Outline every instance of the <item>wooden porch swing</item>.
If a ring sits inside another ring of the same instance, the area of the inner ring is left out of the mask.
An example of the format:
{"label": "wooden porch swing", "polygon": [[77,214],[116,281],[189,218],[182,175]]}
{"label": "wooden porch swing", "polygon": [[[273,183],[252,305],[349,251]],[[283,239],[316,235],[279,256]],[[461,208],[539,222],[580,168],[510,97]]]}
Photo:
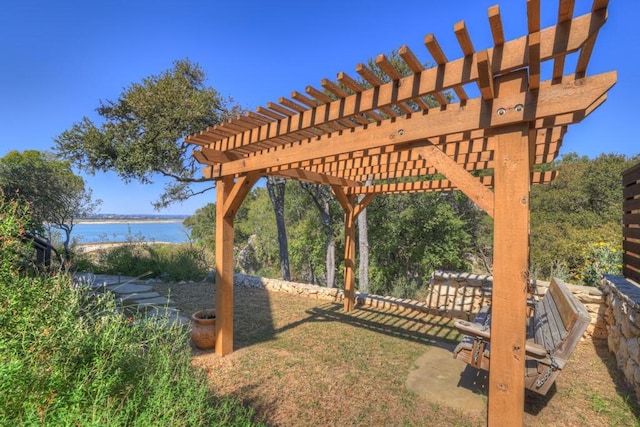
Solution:
{"label": "wooden porch swing", "polygon": [[[526,356],[527,288],[529,273],[529,185],[551,182],[555,172],[534,172],[534,166],[555,160],[568,126],[579,122],[604,102],[617,77],[615,71],[588,77],[586,71],[599,30],[607,19],[607,0],[594,0],[590,14],[574,17],[574,0],[558,0],[558,24],[540,29],[540,0],[526,0],[528,27],[525,35],[508,41],[505,37],[498,5],[487,10],[494,46],[476,51],[464,21],[453,26],[464,57],[449,61],[433,34],[425,36],[424,45],[437,66],[426,69],[417,55],[404,45],[397,51],[413,74],[404,77],[385,55],[378,55],[376,63],[392,81],[384,83],[366,66],[358,63],[356,71],[367,86],[342,71],[335,80],[323,79],[320,88],[307,86],[304,93],[295,91],[273,103],[188,137],[186,141],[197,146],[192,155],[205,166],[204,176],[217,181],[216,256],[216,294],[217,328],[216,353],[222,356],[233,352],[233,251],[234,215],[258,178],[269,175],[329,185],[345,213],[345,311],[354,310],[355,219],[377,195],[460,189],[494,219],[494,282],[492,302],[488,424],[493,425],[521,425],[523,418]],[[550,78],[542,82],[541,65],[549,60],[553,64]],[[565,74],[565,59],[574,52],[577,58],[574,68]],[[476,85],[481,96],[470,99],[465,85]],[[456,99],[451,103],[445,93],[455,93]],[[430,107],[434,98],[439,105]]]}

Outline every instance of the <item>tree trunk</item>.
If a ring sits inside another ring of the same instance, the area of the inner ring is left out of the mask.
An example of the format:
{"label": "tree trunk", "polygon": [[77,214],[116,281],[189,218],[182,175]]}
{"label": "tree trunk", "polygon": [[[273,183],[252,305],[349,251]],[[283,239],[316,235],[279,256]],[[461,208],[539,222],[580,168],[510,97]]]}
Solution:
{"label": "tree trunk", "polygon": [[326,266],[326,286],[330,288],[335,287],[336,266],[335,255],[335,238],[333,230],[332,223],[330,204],[332,196],[330,190],[320,185],[314,184],[309,184],[301,183],[302,187],[309,193],[320,214],[326,237],[327,244],[325,264]]}
{"label": "tree trunk", "polygon": [[[369,251],[368,234],[367,215],[367,211],[365,208],[357,217],[358,224],[359,266],[359,279],[358,286],[361,293],[369,293]],[[358,200],[359,202],[365,197],[361,195]]]}
{"label": "tree trunk", "polygon": [[284,214],[285,180],[270,176],[267,176],[267,188],[274,210],[276,221],[278,236],[281,272],[283,280],[291,281],[288,251],[288,244]]}
{"label": "tree trunk", "polygon": [[326,260],[326,271],[327,287],[331,288],[335,287],[335,275],[336,271],[335,252],[335,238],[331,224],[330,200],[328,197],[324,197],[318,206],[322,206],[321,214],[322,222],[325,227],[326,239],[327,239]]}
{"label": "tree trunk", "polygon": [[69,227],[62,227],[63,230],[65,234],[65,239],[63,243],[64,247],[65,261],[69,262],[71,257],[69,248],[71,232],[73,230]]}

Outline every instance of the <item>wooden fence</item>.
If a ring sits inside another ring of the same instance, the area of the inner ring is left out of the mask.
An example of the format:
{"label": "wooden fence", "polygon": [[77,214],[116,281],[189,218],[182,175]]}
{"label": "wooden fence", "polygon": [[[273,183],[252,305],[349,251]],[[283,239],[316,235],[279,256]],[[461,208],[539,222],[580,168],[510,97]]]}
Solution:
{"label": "wooden fence", "polygon": [[623,248],[624,252],[623,259],[623,273],[624,277],[640,283],[640,163],[623,172]]}

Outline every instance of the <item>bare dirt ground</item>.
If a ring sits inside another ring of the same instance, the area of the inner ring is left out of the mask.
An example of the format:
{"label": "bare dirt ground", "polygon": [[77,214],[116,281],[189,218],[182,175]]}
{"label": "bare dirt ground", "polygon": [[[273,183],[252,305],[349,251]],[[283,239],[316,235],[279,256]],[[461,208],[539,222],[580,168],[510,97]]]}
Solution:
{"label": "bare dirt ground", "polygon": [[[256,410],[256,418],[271,426],[371,426],[375,425],[402,426],[440,425],[445,426],[473,426],[485,424],[486,414],[461,411],[419,396],[407,389],[405,383],[418,358],[435,347],[450,348],[461,336],[452,328],[450,319],[407,311],[359,309],[352,313],[344,313],[340,304],[254,289],[236,288],[234,333],[235,353],[222,359],[212,353],[194,350],[194,365],[207,370],[212,390],[217,394],[236,396]],[[525,426],[639,426],[640,409],[631,390],[624,382],[613,357],[604,345],[583,340],[579,345],[549,394],[543,397],[527,392],[525,410]],[[210,283],[157,284],[158,292],[170,296],[186,316],[200,309],[214,306],[214,285]]]}

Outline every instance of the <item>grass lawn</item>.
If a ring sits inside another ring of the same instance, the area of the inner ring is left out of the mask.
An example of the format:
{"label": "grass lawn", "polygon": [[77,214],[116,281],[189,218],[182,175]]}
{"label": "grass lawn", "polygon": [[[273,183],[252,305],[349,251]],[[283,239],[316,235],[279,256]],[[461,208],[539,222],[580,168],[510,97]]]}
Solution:
{"label": "grass lawn", "polygon": [[[406,426],[436,425],[467,426],[485,425],[485,413],[467,413],[449,408],[446,404],[428,400],[407,389],[405,383],[418,358],[434,347],[451,347],[460,337],[450,319],[408,311],[361,308],[349,314],[343,312],[341,305],[287,294],[237,287],[235,294],[234,354],[221,358],[210,352],[194,351],[194,364],[206,368],[214,393],[237,397],[255,409],[258,419],[275,426],[371,426],[375,425]],[[579,344],[569,363],[548,395],[544,397],[526,392],[525,424],[532,426],[588,426],[638,425],[639,407],[615,366],[615,359],[604,346],[596,346],[589,340]],[[205,283],[157,285],[158,292],[169,294],[186,316],[202,308],[214,306],[214,285]]]}

